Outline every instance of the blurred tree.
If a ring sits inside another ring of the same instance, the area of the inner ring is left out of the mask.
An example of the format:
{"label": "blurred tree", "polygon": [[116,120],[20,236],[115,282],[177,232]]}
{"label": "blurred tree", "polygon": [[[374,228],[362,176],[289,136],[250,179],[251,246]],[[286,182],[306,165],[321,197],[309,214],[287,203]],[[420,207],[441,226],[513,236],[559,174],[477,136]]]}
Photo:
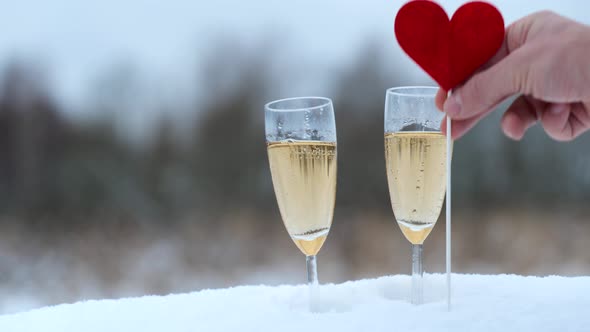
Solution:
{"label": "blurred tree", "polygon": [[[272,73],[273,62],[257,50],[269,47],[244,50],[229,42],[212,49],[208,62],[203,63],[202,96],[208,97],[191,106],[194,121],[192,138],[181,144],[172,117],[163,115],[141,144],[125,139],[118,114],[123,114],[131,108],[141,110],[142,85],[137,83],[136,69],[117,68],[117,73],[106,77],[87,107],[99,115],[86,122],[67,118],[52,95],[42,70],[27,62],[13,62],[0,73],[0,213],[19,214],[29,222],[44,218],[58,220],[63,224],[93,219],[88,216],[108,216],[104,220],[116,220],[118,215],[127,220],[180,220],[196,213],[222,215],[232,211],[249,210],[259,214],[277,213],[265,148],[263,106],[274,82],[285,80],[283,72]],[[590,144],[590,135],[583,136],[574,142],[565,144],[552,141],[538,128],[532,129],[521,143],[513,142],[501,136],[498,123],[501,113],[497,112],[454,145],[454,202],[460,208],[491,209],[501,206],[535,203],[537,208],[547,208],[554,204],[572,204],[586,202],[590,196],[590,159],[585,152]],[[332,95],[335,106],[339,149],[339,176],[336,213],[391,214],[386,180],[383,147],[383,106],[385,89],[403,84],[407,75],[396,62],[390,66],[379,43],[370,42],[360,52],[355,62],[337,75]],[[162,104],[163,114],[171,114],[184,107],[173,100]]]}
{"label": "blurred tree", "polygon": [[210,88],[211,94],[205,111],[201,111],[195,127],[194,166],[199,194],[198,204],[200,208],[207,209],[214,213],[226,213],[228,206],[237,209],[273,203],[274,198],[268,197],[268,190],[260,190],[259,183],[264,182],[262,178],[268,176],[263,123],[264,116],[263,107],[269,82],[267,75],[265,57],[257,53],[250,54],[233,49],[231,45],[227,45],[223,48],[218,49],[216,54],[205,66],[209,70],[205,80]]}
{"label": "blurred tree", "polygon": [[46,89],[41,70],[29,64],[14,62],[5,69],[0,89],[0,153],[3,157],[0,166],[0,182],[4,188],[4,198],[0,204],[13,207],[20,210],[34,210],[48,207],[45,198],[52,196],[50,181],[55,177],[55,161],[60,158],[61,147],[67,134],[68,129],[65,122],[58,113],[55,102],[51,99]]}
{"label": "blurred tree", "polygon": [[390,212],[385,166],[383,120],[385,90],[391,87],[401,85],[399,80],[402,76],[397,74],[398,68],[388,66],[382,56],[384,50],[376,43],[370,42],[363,49],[352,66],[338,78],[334,94],[334,100],[337,118],[339,171],[337,200],[339,209],[350,210],[364,210],[371,209],[383,212]]}

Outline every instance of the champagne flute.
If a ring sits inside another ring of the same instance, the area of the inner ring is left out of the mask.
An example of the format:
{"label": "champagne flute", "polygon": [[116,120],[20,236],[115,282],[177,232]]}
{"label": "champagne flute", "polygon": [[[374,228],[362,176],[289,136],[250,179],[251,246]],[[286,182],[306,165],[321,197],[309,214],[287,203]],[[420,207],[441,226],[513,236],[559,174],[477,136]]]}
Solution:
{"label": "champagne flute", "polygon": [[329,98],[313,97],[305,97],[280,100],[269,103],[265,106],[265,125],[267,148],[274,190],[283,222],[289,234],[296,245],[306,257],[307,267],[307,276],[310,292],[310,309],[315,312],[317,305],[318,281],[316,256],[326,239],[332,222],[336,191],[337,159],[335,121],[332,102]]}
{"label": "champagne flute", "polygon": [[412,280],[411,303],[420,305],[423,301],[423,272],[422,257],[423,243],[433,228],[439,216],[445,196],[446,184],[446,159],[447,153],[446,136],[441,133],[441,124],[444,114],[436,109],[435,103],[436,87],[400,87],[387,90],[386,97],[384,133],[387,176],[391,202],[396,220],[404,235],[412,245]]}

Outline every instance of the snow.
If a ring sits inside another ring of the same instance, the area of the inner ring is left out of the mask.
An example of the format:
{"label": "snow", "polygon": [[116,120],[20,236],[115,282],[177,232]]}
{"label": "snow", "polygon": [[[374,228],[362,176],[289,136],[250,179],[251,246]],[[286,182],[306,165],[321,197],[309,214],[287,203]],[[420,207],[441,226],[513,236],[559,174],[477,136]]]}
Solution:
{"label": "snow", "polygon": [[89,301],[43,308],[27,312],[0,317],[0,331],[14,332],[25,331],[63,332],[132,331],[152,332],[217,331],[398,331],[520,331],[588,331],[590,327],[590,277],[527,277],[508,275],[453,275],[454,288],[453,311],[447,312],[445,301],[445,275],[427,275],[425,281],[425,305],[413,306],[408,301],[410,282],[409,276],[395,276],[320,286],[320,313],[311,313],[308,309],[308,289],[305,285],[291,286],[247,286],[167,296],[153,296],[116,300]]}

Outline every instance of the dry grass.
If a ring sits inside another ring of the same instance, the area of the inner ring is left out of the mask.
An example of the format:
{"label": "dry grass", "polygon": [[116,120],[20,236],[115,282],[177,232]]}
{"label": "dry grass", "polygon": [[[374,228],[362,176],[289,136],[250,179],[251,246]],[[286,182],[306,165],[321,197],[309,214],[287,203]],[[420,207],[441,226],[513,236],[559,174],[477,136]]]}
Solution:
{"label": "dry grass", "polygon": [[[212,220],[194,220],[157,228],[123,223],[72,229],[67,232],[45,232],[17,227],[18,223],[4,222],[0,234],[0,245],[2,272],[0,279],[0,312],[11,312],[45,305],[91,298],[107,298],[192,291],[212,287],[223,287],[240,284],[266,284],[299,283],[304,281],[304,259],[291,241],[279,220],[260,220],[258,216],[246,212]],[[590,225],[587,221],[587,212],[562,209],[540,213],[523,209],[481,214],[465,212],[455,214],[454,241],[454,269],[459,273],[496,273],[582,275],[590,275]],[[321,282],[334,282],[408,272],[410,267],[410,248],[391,216],[362,214],[336,219],[327,242],[319,256]],[[427,272],[444,271],[444,220],[441,221],[425,243],[425,261]]]}

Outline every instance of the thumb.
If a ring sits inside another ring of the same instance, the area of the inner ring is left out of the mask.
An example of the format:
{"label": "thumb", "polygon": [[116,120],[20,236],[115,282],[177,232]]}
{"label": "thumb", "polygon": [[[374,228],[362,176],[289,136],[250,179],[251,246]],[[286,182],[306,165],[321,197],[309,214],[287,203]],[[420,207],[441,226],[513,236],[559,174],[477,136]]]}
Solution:
{"label": "thumb", "polygon": [[529,53],[526,47],[522,47],[510,54],[494,65],[482,71],[477,73],[464,83],[464,85],[455,89],[452,94],[446,101],[444,105],[444,110],[448,116],[456,120],[468,119],[477,116],[491,112],[495,107],[505,99],[517,93],[526,93],[523,87],[531,85],[526,80],[530,78],[529,72],[530,65],[527,57]]}

